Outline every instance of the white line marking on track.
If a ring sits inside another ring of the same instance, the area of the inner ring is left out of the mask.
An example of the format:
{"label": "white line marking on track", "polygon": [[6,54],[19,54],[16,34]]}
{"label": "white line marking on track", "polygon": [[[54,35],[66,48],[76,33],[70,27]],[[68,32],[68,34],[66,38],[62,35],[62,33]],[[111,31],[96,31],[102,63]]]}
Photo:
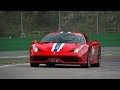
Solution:
{"label": "white line marking on track", "polygon": [[120,54],[103,54],[100,56],[120,56]]}
{"label": "white line marking on track", "polygon": [[0,59],[5,58],[28,58],[30,56],[27,55],[25,56],[1,56]]}
{"label": "white line marking on track", "polygon": [[29,63],[26,63],[22,64],[16,64],[4,65],[0,66],[0,68],[5,67],[17,66],[22,65],[29,65]]}

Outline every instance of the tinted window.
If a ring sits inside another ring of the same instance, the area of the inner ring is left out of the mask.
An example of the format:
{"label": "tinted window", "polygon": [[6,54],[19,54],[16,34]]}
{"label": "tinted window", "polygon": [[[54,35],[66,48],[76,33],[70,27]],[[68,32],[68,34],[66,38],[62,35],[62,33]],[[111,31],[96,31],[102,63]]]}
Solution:
{"label": "tinted window", "polygon": [[42,39],[41,42],[45,42],[56,43],[84,43],[84,40],[82,36],[75,35],[70,33],[60,33],[58,34],[49,34]]}

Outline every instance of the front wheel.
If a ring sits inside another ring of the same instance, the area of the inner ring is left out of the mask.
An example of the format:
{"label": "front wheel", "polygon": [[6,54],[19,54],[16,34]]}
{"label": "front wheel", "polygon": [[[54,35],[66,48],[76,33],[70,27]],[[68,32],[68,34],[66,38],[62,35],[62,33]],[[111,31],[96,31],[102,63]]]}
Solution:
{"label": "front wheel", "polygon": [[82,64],[81,67],[84,68],[89,68],[91,66],[90,63],[90,52],[88,52],[87,63],[86,64]]}
{"label": "front wheel", "polygon": [[30,63],[30,66],[33,67],[39,67],[39,64],[36,64]]}
{"label": "front wheel", "polygon": [[101,48],[99,47],[97,58],[97,63],[95,64],[90,65],[93,67],[100,67],[101,61]]}
{"label": "front wheel", "polygon": [[53,63],[47,63],[46,66],[50,67],[54,67],[56,65]]}

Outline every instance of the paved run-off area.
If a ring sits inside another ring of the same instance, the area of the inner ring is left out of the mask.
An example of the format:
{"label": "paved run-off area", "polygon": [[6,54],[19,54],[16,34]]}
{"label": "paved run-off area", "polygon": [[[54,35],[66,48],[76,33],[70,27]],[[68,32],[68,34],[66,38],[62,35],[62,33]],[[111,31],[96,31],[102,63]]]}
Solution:
{"label": "paved run-off area", "polygon": [[[54,67],[47,67],[43,64],[39,66],[41,67],[30,67],[29,63],[13,65],[1,65],[0,68],[0,79],[120,79],[120,47],[102,47],[102,59],[101,66],[99,67],[81,68],[80,66],[76,65],[57,65]],[[24,60],[28,61],[29,59],[28,57],[29,51],[3,51],[1,52],[0,53],[0,61],[9,60],[9,61],[16,60]]]}

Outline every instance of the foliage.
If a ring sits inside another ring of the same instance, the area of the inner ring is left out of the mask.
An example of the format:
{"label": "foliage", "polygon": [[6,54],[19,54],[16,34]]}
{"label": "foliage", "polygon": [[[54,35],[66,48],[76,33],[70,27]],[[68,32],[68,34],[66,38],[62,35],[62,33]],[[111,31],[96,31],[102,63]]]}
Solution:
{"label": "foliage", "polygon": [[[21,12],[22,12],[23,30],[25,37],[29,37],[33,30],[34,31],[41,31],[39,32],[48,31],[58,31],[59,27],[59,11],[0,11],[0,37],[21,37],[22,33],[21,24]],[[97,12],[98,14],[98,32],[101,33],[106,33],[105,28],[114,28],[115,32],[119,32],[120,16],[120,11],[60,11],[60,23],[61,31],[80,31],[89,34],[96,34],[97,32]]]}

